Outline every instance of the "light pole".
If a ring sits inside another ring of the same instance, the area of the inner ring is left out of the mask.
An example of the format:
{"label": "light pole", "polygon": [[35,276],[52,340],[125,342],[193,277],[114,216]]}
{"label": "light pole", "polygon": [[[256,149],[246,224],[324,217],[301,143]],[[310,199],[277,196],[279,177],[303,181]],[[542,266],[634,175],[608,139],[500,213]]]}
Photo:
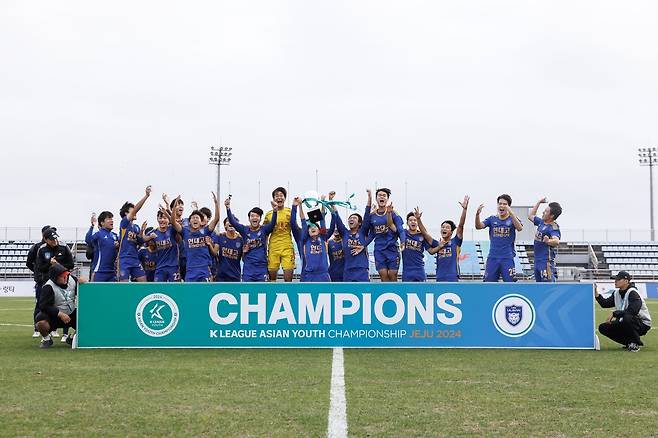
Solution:
{"label": "light pole", "polygon": [[654,218],[653,193],[653,166],[658,164],[658,149],[654,147],[650,148],[638,148],[639,162],[640,166],[649,166],[650,182],[650,217],[651,237],[651,241],[655,240]]}
{"label": "light pole", "polygon": [[210,151],[209,164],[213,165],[217,167],[217,198],[221,203],[221,166],[228,166],[231,161],[232,152],[232,147],[218,146],[220,147],[211,146]]}

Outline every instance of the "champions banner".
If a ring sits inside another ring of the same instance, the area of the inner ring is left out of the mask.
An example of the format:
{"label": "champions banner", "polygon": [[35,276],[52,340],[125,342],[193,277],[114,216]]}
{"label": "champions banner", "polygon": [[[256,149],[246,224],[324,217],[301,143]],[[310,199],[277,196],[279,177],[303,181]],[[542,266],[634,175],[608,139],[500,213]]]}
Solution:
{"label": "champions banner", "polygon": [[353,347],[360,348],[383,347],[435,348],[562,348],[593,349],[595,345],[593,285],[588,284],[478,283],[121,283],[92,283],[80,285],[78,312],[78,348],[150,348]]}

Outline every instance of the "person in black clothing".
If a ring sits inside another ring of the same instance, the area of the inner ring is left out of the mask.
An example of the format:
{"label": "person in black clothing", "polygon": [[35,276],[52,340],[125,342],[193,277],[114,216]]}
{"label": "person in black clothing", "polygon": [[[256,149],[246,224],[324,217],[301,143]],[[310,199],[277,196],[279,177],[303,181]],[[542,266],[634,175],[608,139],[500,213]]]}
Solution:
{"label": "person in black clothing", "polygon": [[[40,299],[38,304],[39,312],[36,319],[37,321],[36,325],[43,338],[39,348],[47,348],[53,345],[50,333],[61,327],[65,329],[72,327],[77,330],[77,315],[76,300],[78,283],[78,279],[74,276],[63,266],[54,261],[49,271],[49,279],[42,287]],[[69,337],[66,342],[71,345],[73,341],[73,337]]]}
{"label": "person in black clothing", "polygon": [[608,298],[604,298],[598,293],[598,289],[595,285],[595,299],[602,308],[616,308],[605,322],[599,325],[599,332],[610,339],[623,345],[628,351],[637,352],[643,344],[640,337],[647,333],[651,326],[651,319],[646,304],[640,295],[628,272],[622,271],[611,277],[615,282],[615,290]]}
{"label": "person in black clothing", "polygon": [[[40,293],[43,283],[38,282],[37,279],[38,276],[36,270],[36,258],[38,249],[45,243],[45,239],[44,235],[47,230],[51,228],[49,224],[41,228],[42,237],[41,241],[34,244],[30,249],[27,256],[26,263],[26,267],[33,273],[33,277],[35,281],[35,306],[33,316],[35,326],[34,327],[34,331],[33,338],[39,337],[39,333],[36,327],[36,316],[38,312],[38,304]],[[56,231],[56,228],[52,228],[52,229]]]}
{"label": "person in black clothing", "polygon": [[[45,243],[40,246],[37,252],[35,264],[35,282],[41,286],[49,280],[48,273],[52,264],[57,263],[72,271],[74,267],[74,261],[72,253],[68,246],[59,243],[57,234],[55,228],[50,228],[43,233]],[[68,330],[65,330],[64,335],[67,335]],[[57,336],[56,331],[52,336]]]}

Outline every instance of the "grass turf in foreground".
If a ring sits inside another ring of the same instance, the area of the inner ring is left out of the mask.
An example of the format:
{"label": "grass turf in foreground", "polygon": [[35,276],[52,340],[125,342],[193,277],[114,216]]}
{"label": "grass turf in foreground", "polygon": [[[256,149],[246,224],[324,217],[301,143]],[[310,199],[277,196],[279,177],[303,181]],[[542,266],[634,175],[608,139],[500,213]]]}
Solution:
{"label": "grass turf in foreground", "polygon": [[[331,350],[83,350],[71,351],[56,339],[55,346],[48,350],[37,349],[38,340],[30,338],[30,327],[0,326],[0,394],[0,436],[147,436],[321,436],[326,434],[331,370]],[[31,300],[5,298],[0,301],[0,323],[30,324],[31,317]]]}
{"label": "grass turf in foreground", "polygon": [[[452,436],[456,435],[537,436],[601,436],[615,434],[630,436],[658,436],[658,331],[654,327],[643,340],[647,346],[638,353],[625,352],[616,344],[600,336],[603,351],[529,350],[345,350],[345,364],[349,431],[351,436]],[[654,320],[658,315],[658,302],[654,301],[649,304]],[[610,312],[598,309],[596,321],[603,321]]]}

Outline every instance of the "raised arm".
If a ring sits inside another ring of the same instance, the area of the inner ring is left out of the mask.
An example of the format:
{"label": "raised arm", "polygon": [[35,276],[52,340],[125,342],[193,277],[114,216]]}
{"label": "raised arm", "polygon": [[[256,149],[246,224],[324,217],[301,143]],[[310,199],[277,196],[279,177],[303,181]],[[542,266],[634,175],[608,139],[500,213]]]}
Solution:
{"label": "raised arm", "polygon": [[462,212],[461,214],[459,223],[457,227],[456,234],[460,239],[463,239],[463,234],[469,202],[470,202],[470,197],[466,194],[463,201],[459,203],[462,208]]}
{"label": "raised arm", "polygon": [[333,219],[332,217],[332,222],[336,221],[335,222],[337,228],[341,236],[345,236],[348,232],[348,231],[343,222],[340,216],[337,211],[333,210],[335,211],[332,213]]}
{"label": "raised arm", "polygon": [[212,197],[215,208],[215,212],[212,219],[211,220],[208,225],[208,228],[212,231],[214,231],[216,227],[219,222],[220,216],[220,207],[219,202],[215,193],[213,191],[212,193]]}
{"label": "raised arm", "polygon": [[513,224],[517,232],[518,231],[522,231],[523,227],[523,225],[510,206],[506,206],[506,210],[512,219]]}
{"label": "raised arm", "polygon": [[386,213],[387,225],[389,229],[395,233],[397,233],[398,229],[393,219],[393,205],[391,204],[386,207]]}
{"label": "raised arm", "polygon": [[272,209],[272,213],[271,222],[266,225],[263,226],[263,233],[267,235],[271,233],[274,229],[276,225],[277,221],[278,212],[277,210],[277,206],[276,202],[272,200],[271,203]]}
{"label": "raised arm", "polygon": [[224,202],[227,212],[227,217],[229,222],[242,237],[242,238],[246,240],[248,231],[247,227],[239,223],[231,211],[231,198],[229,197]]}
{"label": "raised arm", "polygon": [[85,243],[88,245],[93,245],[93,244],[95,240],[95,236],[94,229],[97,223],[96,215],[92,213],[91,220],[91,225],[88,231],[85,236]]}
{"label": "raised arm", "polygon": [[135,216],[143,206],[146,201],[150,195],[151,191],[151,187],[150,185],[145,188],[145,194],[135,205],[132,211],[126,215],[129,221],[133,221]]}
{"label": "raised arm", "polygon": [[[171,214],[165,209],[160,208],[160,211],[165,215],[176,232],[180,234],[182,231],[182,225],[178,221],[179,217],[178,208],[174,208],[171,212]],[[174,201],[174,205],[175,207],[177,202],[180,197],[177,197]]]}
{"label": "raised arm", "polygon": [[392,211],[392,213],[393,221],[397,229],[397,233],[399,237],[400,243],[404,246],[406,242],[406,231],[403,225],[403,222],[401,216],[394,211]]}
{"label": "raised arm", "polygon": [[528,214],[528,218],[531,222],[535,223],[535,218],[539,209],[540,205],[547,202],[547,199],[544,197],[537,201],[537,202],[531,209]]}
{"label": "raised arm", "polygon": [[478,230],[484,229],[486,226],[480,219],[480,215],[484,207],[484,204],[481,204],[476,211],[475,220],[475,228]]}
{"label": "raised arm", "polygon": [[415,207],[414,212],[414,216],[417,220],[419,229],[425,240],[429,244],[433,247],[438,246],[438,242],[430,235],[423,223],[421,218],[423,213],[419,209],[419,207]]}
{"label": "raised arm", "polygon": [[369,189],[367,189],[368,199],[366,207],[364,212],[363,221],[361,227],[363,231],[364,236],[368,234],[374,234],[369,232],[371,223],[371,219],[370,217],[371,213],[372,197],[372,191]]}

